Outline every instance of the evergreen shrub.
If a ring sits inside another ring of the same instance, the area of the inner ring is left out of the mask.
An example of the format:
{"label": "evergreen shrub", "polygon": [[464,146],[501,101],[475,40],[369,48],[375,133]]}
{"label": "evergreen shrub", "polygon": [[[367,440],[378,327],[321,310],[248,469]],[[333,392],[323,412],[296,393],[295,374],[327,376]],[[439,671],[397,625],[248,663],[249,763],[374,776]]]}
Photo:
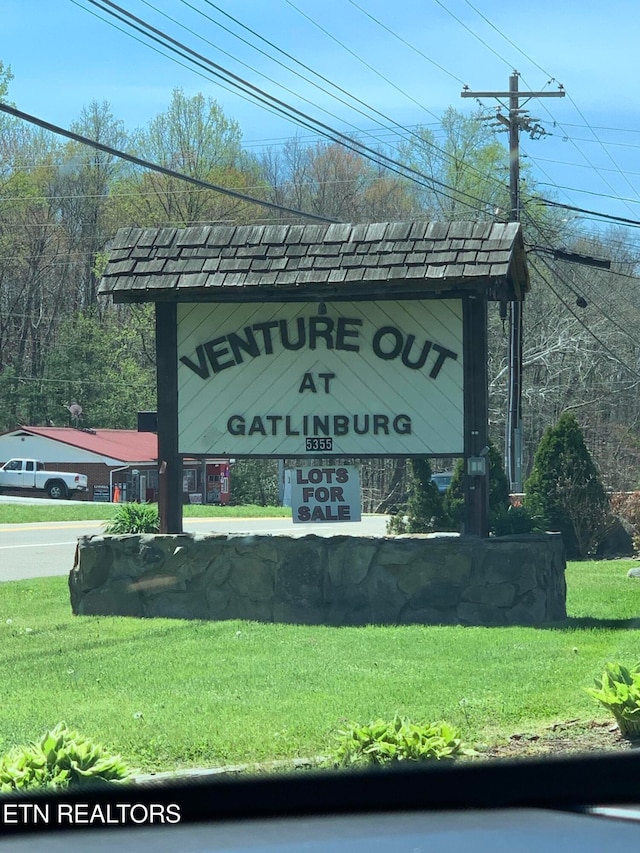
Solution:
{"label": "evergreen shrub", "polygon": [[596,466],[586,446],[582,432],[573,413],[565,412],[554,425],[546,429],[536,451],[531,474],[525,484],[525,505],[531,514],[542,519],[547,530],[561,532],[568,559],[583,559],[595,548],[607,529],[609,502]]}
{"label": "evergreen shrub", "polygon": [[411,534],[432,532],[438,530],[448,529],[449,523],[443,507],[443,501],[436,484],[431,481],[432,471],[428,458],[414,458],[409,461],[408,470],[408,500],[406,506],[396,515],[391,518],[387,526],[387,532],[394,534],[406,533]]}

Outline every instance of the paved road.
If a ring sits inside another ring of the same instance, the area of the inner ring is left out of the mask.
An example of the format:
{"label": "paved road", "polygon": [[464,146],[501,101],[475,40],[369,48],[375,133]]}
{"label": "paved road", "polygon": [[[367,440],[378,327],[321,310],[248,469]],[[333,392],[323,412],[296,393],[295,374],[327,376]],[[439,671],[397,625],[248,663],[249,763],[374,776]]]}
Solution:
{"label": "paved road", "polygon": [[[103,523],[99,521],[75,521],[71,522],[47,522],[28,524],[12,524],[0,525],[0,581],[15,580],[46,576],[67,575],[72,566],[77,538],[83,535],[98,535],[103,532]],[[233,519],[189,518],[184,521],[185,531],[203,533],[232,533],[302,535],[313,533],[317,535],[384,535],[386,518],[382,516],[364,516],[362,522],[347,523],[294,525],[290,519],[284,518],[256,519]]]}

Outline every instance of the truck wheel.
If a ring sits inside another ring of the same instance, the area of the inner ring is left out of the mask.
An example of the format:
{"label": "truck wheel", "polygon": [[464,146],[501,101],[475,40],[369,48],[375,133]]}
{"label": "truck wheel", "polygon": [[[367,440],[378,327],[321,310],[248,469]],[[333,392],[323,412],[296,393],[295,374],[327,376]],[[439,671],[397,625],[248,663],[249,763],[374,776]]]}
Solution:
{"label": "truck wheel", "polygon": [[67,490],[66,486],[63,481],[58,480],[54,480],[49,483],[47,488],[47,492],[50,498],[55,499],[65,499],[67,496]]}

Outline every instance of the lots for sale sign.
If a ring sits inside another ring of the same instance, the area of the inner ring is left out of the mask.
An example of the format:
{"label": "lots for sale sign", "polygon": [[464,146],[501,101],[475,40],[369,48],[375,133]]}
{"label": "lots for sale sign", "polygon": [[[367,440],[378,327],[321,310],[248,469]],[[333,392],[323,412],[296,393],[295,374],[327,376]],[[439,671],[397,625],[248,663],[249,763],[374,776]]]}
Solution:
{"label": "lots for sale sign", "polygon": [[291,484],[293,523],[311,523],[361,521],[361,502],[359,473],[357,468],[353,466],[338,467],[307,467],[294,469]]}

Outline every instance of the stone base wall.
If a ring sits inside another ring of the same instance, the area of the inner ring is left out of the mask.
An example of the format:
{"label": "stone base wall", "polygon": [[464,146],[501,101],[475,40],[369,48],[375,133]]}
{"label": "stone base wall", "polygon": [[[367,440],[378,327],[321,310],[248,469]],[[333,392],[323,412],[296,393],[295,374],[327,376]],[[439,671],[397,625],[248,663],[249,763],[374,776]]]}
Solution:
{"label": "stone base wall", "polygon": [[397,624],[540,625],[566,618],[565,557],[559,534],[535,534],[487,539],[415,536],[382,537],[252,536],[179,534],[168,535],[93,536],[80,538],[69,580],[72,612],[82,615],[112,615],[220,620],[240,618],[259,621],[333,625]]}

